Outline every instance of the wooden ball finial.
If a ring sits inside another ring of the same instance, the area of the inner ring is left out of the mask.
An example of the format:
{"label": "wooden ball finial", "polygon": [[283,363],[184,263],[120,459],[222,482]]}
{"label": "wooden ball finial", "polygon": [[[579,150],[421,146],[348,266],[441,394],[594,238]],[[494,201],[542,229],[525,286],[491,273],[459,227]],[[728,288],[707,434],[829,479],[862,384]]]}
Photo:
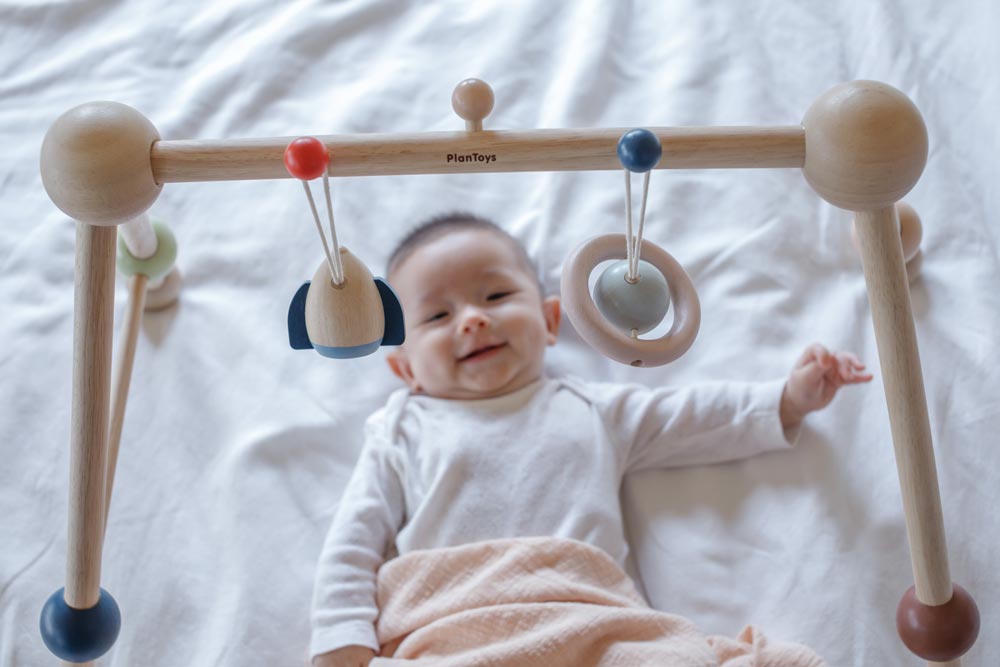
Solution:
{"label": "wooden ball finial", "polygon": [[907,262],[911,261],[919,251],[922,238],[922,224],[918,214],[912,206],[904,202],[897,202],[896,207],[900,225],[901,241],[903,249],[904,259]]}
{"label": "wooden ball finial", "polygon": [[857,211],[884,208],[899,200],[911,190],[921,175],[927,160],[928,148],[927,130],[920,112],[907,96],[895,88],[879,82],[860,80],[841,84],[830,89],[814,102],[803,118],[806,142],[806,155],[803,170],[806,179],[819,195],[836,207]]}
{"label": "wooden ball finial", "polygon": [[482,129],[482,122],[491,112],[494,106],[495,98],[492,88],[481,79],[469,78],[459,83],[454,90],[452,98],[452,106],[456,113],[467,122],[467,127],[473,126],[477,129]]}
{"label": "wooden ball finial", "polygon": [[40,159],[42,181],[50,199],[66,214],[79,221],[96,225],[117,225],[137,217],[148,209],[158,197],[162,187],[154,180],[150,157],[151,145],[160,138],[157,130],[148,119],[131,107],[115,102],[99,101],[84,104],[68,110],[55,120],[43,140]]}

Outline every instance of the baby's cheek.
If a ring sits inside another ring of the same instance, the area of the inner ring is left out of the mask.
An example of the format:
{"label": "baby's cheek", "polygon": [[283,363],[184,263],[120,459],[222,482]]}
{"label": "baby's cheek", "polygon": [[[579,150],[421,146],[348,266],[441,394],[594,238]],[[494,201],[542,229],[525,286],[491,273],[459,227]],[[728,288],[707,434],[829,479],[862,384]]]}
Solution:
{"label": "baby's cheek", "polygon": [[543,352],[547,345],[547,331],[544,327],[540,327],[535,323],[527,323],[522,330],[522,335],[525,340],[525,352],[537,354]]}

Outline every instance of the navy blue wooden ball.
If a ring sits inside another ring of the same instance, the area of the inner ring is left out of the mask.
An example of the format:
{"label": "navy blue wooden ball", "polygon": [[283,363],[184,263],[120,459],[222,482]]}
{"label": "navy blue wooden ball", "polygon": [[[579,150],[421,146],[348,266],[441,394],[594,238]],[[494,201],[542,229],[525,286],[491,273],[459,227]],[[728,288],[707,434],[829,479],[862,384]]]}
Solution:
{"label": "navy blue wooden ball", "polygon": [[632,172],[642,173],[653,169],[659,161],[662,155],[662,147],[660,141],[654,133],[646,129],[639,128],[628,131],[620,139],[617,148],[617,155],[624,168]]}
{"label": "navy blue wooden ball", "polygon": [[118,605],[110,594],[101,587],[98,603],[89,609],[76,609],[69,606],[64,600],[64,588],[60,588],[48,599],[42,609],[40,620],[41,636],[47,648],[56,656],[64,661],[80,663],[94,660],[107,652],[114,644],[120,631],[121,617]]}

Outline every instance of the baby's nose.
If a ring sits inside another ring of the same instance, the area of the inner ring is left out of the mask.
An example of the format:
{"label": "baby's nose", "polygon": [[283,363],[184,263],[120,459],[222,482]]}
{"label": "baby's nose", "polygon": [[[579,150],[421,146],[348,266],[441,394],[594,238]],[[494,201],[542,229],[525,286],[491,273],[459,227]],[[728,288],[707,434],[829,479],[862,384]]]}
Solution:
{"label": "baby's nose", "polygon": [[477,312],[473,312],[465,317],[462,322],[462,329],[463,333],[469,333],[477,329],[481,329],[487,327],[487,320],[483,315]]}

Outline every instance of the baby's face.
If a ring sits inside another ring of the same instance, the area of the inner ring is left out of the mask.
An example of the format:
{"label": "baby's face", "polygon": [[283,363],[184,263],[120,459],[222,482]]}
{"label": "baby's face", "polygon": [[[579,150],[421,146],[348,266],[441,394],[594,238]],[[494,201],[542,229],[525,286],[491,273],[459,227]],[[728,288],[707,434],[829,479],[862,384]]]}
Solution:
{"label": "baby's face", "polygon": [[511,242],[488,230],[463,230],[446,234],[419,247],[388,276],[404,311],[406,339],[404,345],[390,352],[387,359],[393,371],[414,391],[441,398],[478,399],[503,395],[526,386],[541,376],[545,346],[555,344],[559,320],[559,297],[541,298],[536,280],[521,263]]}

